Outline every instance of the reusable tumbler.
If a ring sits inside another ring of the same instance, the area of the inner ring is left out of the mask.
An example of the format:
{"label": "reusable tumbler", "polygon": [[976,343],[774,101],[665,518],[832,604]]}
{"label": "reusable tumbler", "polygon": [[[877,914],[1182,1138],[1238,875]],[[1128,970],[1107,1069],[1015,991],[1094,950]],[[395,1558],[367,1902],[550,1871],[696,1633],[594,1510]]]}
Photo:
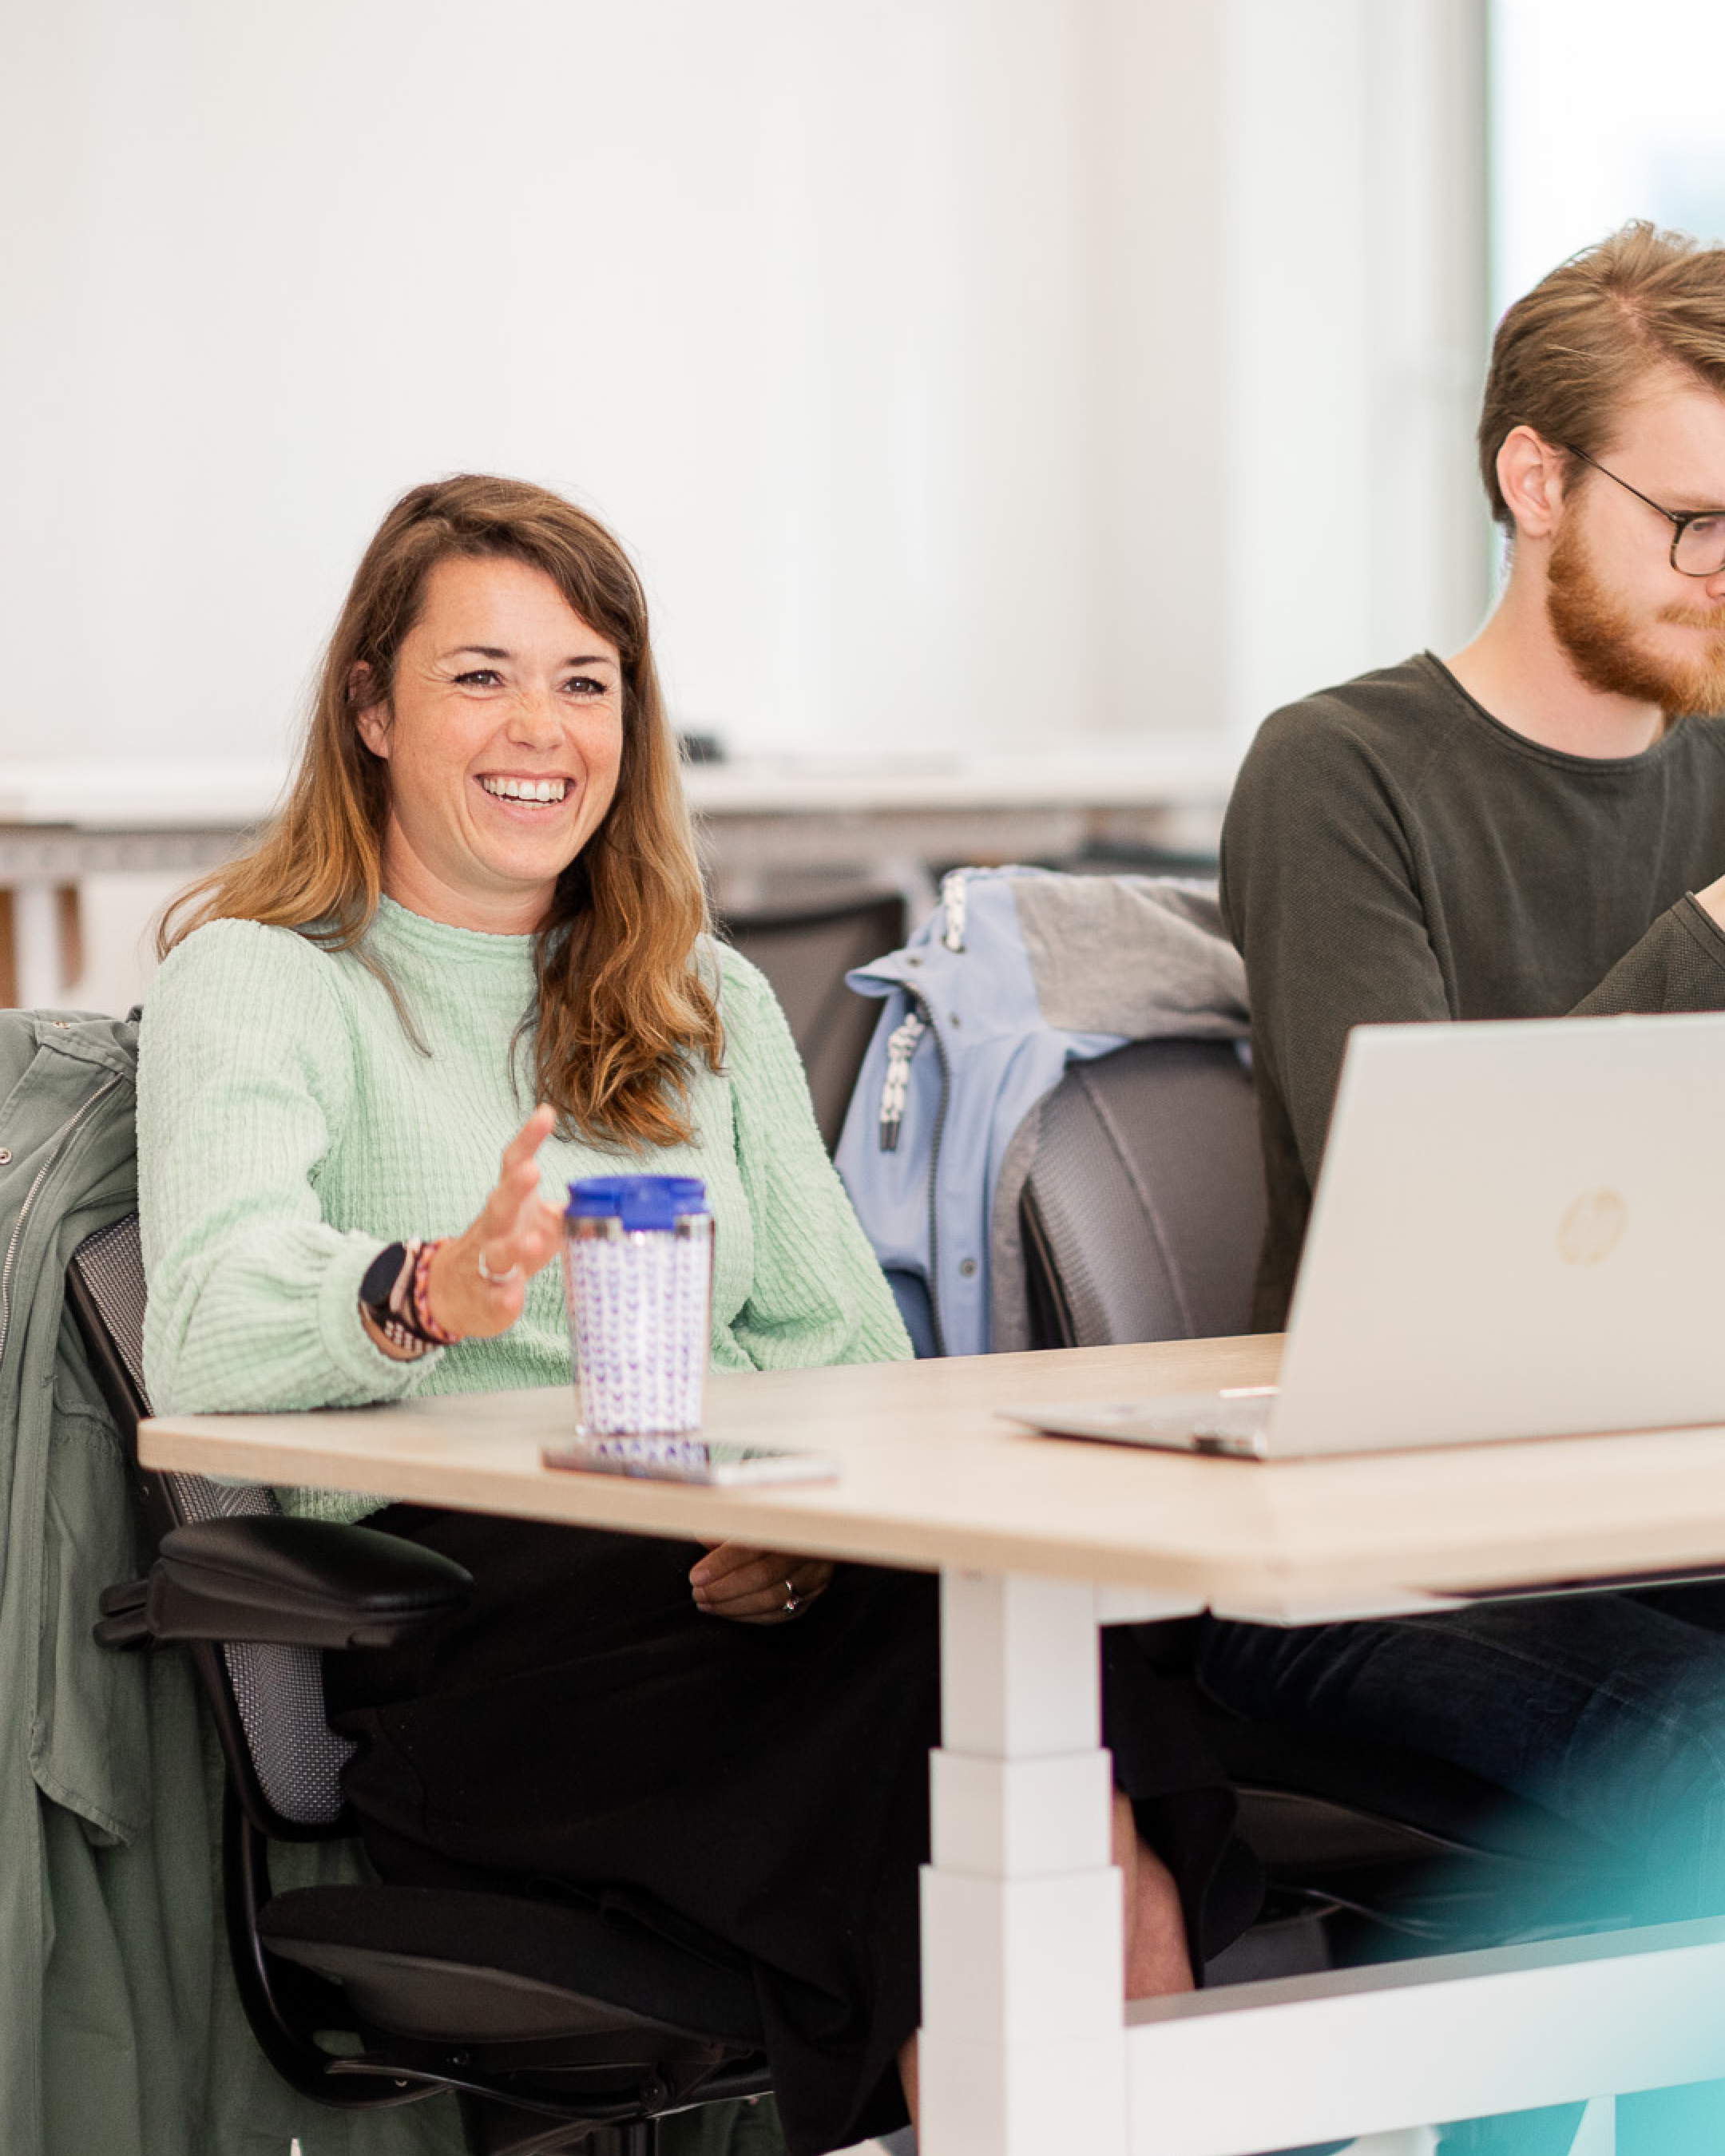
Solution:
{"label": "reusable tumbler", "polygon": [[572,1183],[565,1219],[565,1283],[580,1429],[593,1435],[686,1432],[701,1428],[709,1344],[714,1226],[701,1178],[624,1175]]}

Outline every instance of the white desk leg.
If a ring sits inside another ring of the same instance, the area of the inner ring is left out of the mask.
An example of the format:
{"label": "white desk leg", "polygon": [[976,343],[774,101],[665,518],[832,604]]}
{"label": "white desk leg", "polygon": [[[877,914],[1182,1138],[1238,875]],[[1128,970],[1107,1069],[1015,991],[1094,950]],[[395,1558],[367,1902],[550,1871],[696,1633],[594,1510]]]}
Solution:
{"label": "white desk leg", "polygon": [[1111,1764],[1100,1743],[1100,1685],[1095,1591],[1088,1584],[1023,1576],[988,1576],[949,1570],[942,1575],[942,1746],[932,1757],[932,1861],[922,1881],[922,2030],[920,2051],[922,2156],[1047,2156],[1061,2148],[1093,2156],[1123,2156],[1127,2145],[1122,1887],[1110,1854]]}
{"label": "white desk leg", "polygon": [[1615,2100],[1609,2096],[1590,2100],[1570,2149],[1569,2156],[1615,2156]]}

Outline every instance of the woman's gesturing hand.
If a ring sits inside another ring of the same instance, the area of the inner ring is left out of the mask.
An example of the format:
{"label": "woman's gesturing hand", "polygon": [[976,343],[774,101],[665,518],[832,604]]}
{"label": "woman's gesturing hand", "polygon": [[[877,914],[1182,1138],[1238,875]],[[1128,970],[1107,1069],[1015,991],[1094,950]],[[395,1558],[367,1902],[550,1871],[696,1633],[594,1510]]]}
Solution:
{"label": "woman's gesturing hand", "polygon": [[540,1198],[537,1151],[555,1125],[555,1110],[542,1103],[504,1151],[499,1178],[480,1213],[466,1232],[443,1241],[431,1257],[425,1285],[429,1313],[438,1325],[460,1337],[491,1337],[506,1332],[521,1315],[528,1281],[557,1254],[562,1240],[562,1215]]}
{"label": "woman's gesturing hand", "polygon": [[828,1587],[835,1568],[830,1561],[760,1550],[741,1543],[727,1542],[709,1546],[709,1553],[691,1568],[690,1578],[696,1606],[706,1614],[755,1625],[788,1622]]}

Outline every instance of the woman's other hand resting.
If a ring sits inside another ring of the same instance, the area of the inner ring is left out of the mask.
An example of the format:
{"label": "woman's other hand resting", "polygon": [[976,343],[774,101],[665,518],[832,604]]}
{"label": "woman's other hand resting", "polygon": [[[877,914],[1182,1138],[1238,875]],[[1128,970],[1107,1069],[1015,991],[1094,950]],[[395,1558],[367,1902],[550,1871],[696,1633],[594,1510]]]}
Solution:
{"label": "woman's other hand resting", "polygon": [[737,1543],[727,1542],[709,1546],[709,1553],[691,1570],[690,1579],[696,1606],[705,1613],[753,1625],[789,1622],[829,1585],[835,1568],[830,1561],[768,1552]]}
{"label": "woman's other hand resting", "polygon": [[[539,1197],[538,1150],[555,1125],[555,1111],[542,1103],[505,1149],[498,1179],[477,1218],[464,1233],[441,1241],[432,1255],[424,1286],[430,1318],[456,1338],[494,1337],[507,1331],[521,1316],[528,1281],[557,1255],[562,1240],[562,1214]],[[404,1352],[391,1345],[367,1314],[366,1328],[384,1353],[398,1359]]]}

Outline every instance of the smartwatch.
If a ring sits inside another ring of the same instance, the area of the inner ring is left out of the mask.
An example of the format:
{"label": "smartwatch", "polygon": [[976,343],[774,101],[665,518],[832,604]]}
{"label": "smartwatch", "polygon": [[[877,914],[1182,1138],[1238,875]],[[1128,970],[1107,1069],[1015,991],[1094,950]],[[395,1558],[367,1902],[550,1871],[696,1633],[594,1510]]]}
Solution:
{"label": "smartwatch", "polygon": [[414,1306],[413,1285],[421,1245],[398,1241],[385,1246],[371,1262],[361,1282],[358,1295],[359,1306],[402,1359],[414,1359],[426,1353],[436,1342],[420,1327]]}

